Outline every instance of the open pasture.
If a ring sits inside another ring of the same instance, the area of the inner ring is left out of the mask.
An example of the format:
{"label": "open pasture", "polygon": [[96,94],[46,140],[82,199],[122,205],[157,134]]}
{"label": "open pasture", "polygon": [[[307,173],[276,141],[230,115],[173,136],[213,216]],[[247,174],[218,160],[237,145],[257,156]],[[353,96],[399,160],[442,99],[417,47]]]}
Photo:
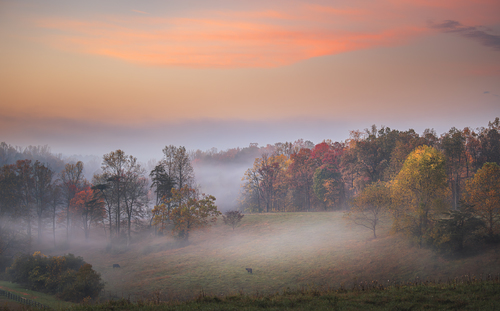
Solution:
{"label": "open pasture", "polygon": [[[340,212],[321,212],[315,213],[282,213],[246,215],[234,231],[220,221],[208,230],[192,233],[186,246],[169,236],[136,239],[129,249],[122,245],[113,245],[112,250],[106,250],[106,241],[99,244],[74,243],[67,251],[82,257],[99,272],[106,283],[105,296],[110,294],[134,300],[149,298],[168,299],[185,299],[197,296],[202,292],[211,295],[224,296],[242,292],[246,294],[272,293],[288,289],[338,287],[342,285],[347,287],[357,282],[377,280],[380,284],[417,279],[446,279],[468,274],[479,275],[500,273],[500,247],[488,246],[476,250],[478,254],[452,258],[436,255],[432,250],[410,245],[403,237],[389,234],[390,220],[382,221],[377,239],[373,239],[370,231],[361,227],[349,226]],[[248,273],[244,268],[253,268],[253,274]],[[117,262],[122,268],[112,268]]]}

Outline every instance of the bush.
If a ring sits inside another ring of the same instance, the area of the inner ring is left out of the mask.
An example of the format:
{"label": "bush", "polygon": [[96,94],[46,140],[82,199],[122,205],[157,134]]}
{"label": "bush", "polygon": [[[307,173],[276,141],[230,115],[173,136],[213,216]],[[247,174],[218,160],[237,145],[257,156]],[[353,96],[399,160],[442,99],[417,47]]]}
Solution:
{"label": "bush", "polygon": [[238,211],[228,211],[222,216],[225,224],[231,226],[234,232],[234,229],[239,223],[244,216],[243,214],[242,214]]}
{"label": "bush", "polygon": [[96,298],[105,285],[101,282],[100,274],[94,271],[91,265],[84,262],[83,258],[68,254],[64,256],[56,256],[50,257],[44,255],[36,251],[33,255],[22,255],[16,258],[11,267],[7,269],[7,274],[11,281],[22,285],[30,289],[56,295],[63,299],[78,302],[87,297]]}
{"label": "bush", "polygon": [[97,297],[104,287],[104,285],[101,281],[100,274],[92,269],[92,265],[85,263],[76,273],[72,270],[70,270],[63,276],[62,291],[57,296],[65,300],[76,302],[80,302],[88,297],[93,298]]}
{"label": "bush", "polygon": [[436,224],[433,236],[435,245],[444,250],[455,252],[461,252],[464,248],[464,243],[474,240],[479,230],[485,227],[485,223],[474,215],[474,211],[471,206],[465,205],[461,210],[445,212],[446,218],[440,219]]}

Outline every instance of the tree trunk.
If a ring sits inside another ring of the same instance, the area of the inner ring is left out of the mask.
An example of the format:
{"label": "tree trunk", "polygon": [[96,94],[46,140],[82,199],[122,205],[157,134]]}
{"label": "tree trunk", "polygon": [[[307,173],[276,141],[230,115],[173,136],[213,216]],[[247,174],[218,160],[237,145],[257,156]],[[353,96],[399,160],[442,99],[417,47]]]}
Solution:
{"label": "tree trunk", "polygon": [[41,244],[42,240],[42,217],[41,213],[42,212],[38,213],[38,217],[37,222],[38,226],[37,231],[38,235],[37,240],[38,244]]}
{"label": "tree trunk", "polygon": [[67,206],[66,210],[67,214],[66,231],[66,238],[68,242],[69,240],[69,234],[70,218],[70,205],[69,200]]}
{"label": "tree trunk", "polygon": [[54,247],[56,247],[56,241],[55,228],[56,216],[55,209],[54,207],[53,220],[53,237]]}

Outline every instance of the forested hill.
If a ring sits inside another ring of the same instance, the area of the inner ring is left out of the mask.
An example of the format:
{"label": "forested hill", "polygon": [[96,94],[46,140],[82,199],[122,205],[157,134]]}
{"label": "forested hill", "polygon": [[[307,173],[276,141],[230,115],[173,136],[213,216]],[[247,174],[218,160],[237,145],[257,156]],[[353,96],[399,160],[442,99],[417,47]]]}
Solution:
{"label": "forested hill", "polygon": [[56,154],[52,153],[50,148],[48,145],[40,146],[29,146],[24,148],[10,145],[5,142],[0,142],[0,166],[8,165],[16,163],[16,161],[21,160],[25,160],[38,161],[42,163],[47,164],[54,170],[59,172],[63,169],[65,164],[63,158],[61,154]]}

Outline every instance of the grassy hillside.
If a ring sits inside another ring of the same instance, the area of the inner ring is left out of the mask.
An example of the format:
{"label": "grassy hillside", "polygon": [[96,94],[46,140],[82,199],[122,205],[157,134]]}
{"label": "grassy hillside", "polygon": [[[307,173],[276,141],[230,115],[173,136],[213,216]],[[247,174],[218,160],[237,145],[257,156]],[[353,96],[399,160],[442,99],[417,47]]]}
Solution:
{"label": "grassy hillside", "polygon": [[[68,308],[74,305],[73,303],[62,301],[50,295],[25,289],[20,285],[5,281],[0,281],[0,289],[11,292],[17,295],[37,302],[50,307],[54,309],[63,309]],[[12,300],[10,300],[3,296],[0,296],[0,307],[6,307],[12,310],[23,309],[28,308],[24,305],[19,304]]]}
{"label": "grassy hillside", "polygon": [[[101,274],[106,284],[105,296],[110,294],[135,300],[156,297],[161,300],[172,299],[185,299],[197,296],[202,292],[221,297],[238,293],[252,294],[259,293],[276,293],[288,288],[297,289],[314,286],[324,290],[330,287],[348,286],[363,281],[375,281],[385,284],[416,279],[438,279],[445,280],[466,274],[500,274],[500,246],[487,246],[473,250],[476,254],[453,258],[439,256],[428,249],[421,249],[411,245],[403,238],[389,234],[390,221],[383,222],[378,233],[379,238],[373,239],[370,231],[360,227],[349,227],[340,212],[324,213],[299,213],[246,215],[237,229],[233,230],[220,222],[209,230],[191,235],[189,245],[183,246],[171,237],[149,237],[138,240],[129,248],[115,244],[111,251],[106,251],[106,242],[73,244],[67,251],[83,257]],[[246,267],[253,269],[253,275],[246,272]],[[114,263],[120,264],[121,268],[112,269]],[[51,254],[50,250],[45,250],[46,254]]]}

